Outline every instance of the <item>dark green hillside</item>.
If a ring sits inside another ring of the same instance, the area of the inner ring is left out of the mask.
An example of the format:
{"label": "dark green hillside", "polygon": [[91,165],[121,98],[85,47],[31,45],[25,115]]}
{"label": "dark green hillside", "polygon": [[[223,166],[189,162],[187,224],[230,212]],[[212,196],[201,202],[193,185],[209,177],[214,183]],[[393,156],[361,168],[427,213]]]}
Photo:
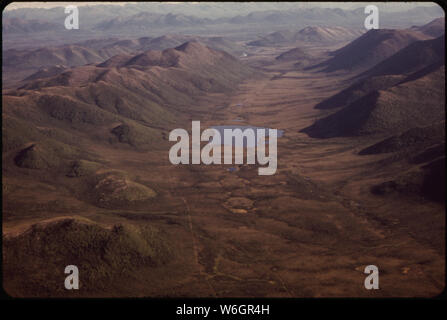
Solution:
{"label": "dark green hillside", "polygon": [[[173,259],[174,251],[158,229],[150,226],[138,227],[130,225],[116,225],[111,228],[106,228],[84,218],[80,219],[68,218],[34,225],[19,236],[3,240],[3,249],[5,253],[3,257],[4,276],[11,280],[5,289],[12,296],[70,296],[74,297],[82,291],[82,296],[98,294],[106,294],[126,286],[126,279],[134,279],[138,277],[138,273],[141,268],[149,269],[160,267],[168,263]],[[79,268],[80,278],[80,291],[69,291],[64,288],[64,268],[68,265],[75,265]]]}

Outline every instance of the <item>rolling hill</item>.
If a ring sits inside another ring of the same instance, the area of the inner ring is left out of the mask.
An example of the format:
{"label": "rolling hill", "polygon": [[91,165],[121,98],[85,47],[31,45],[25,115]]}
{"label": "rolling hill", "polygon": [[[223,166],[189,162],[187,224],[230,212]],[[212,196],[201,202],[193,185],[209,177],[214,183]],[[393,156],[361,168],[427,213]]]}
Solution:
{"label": "rolling hill", "polygon": [[262,36],[262,38],[258,40],[252,41],[247,44],[250,46],[267,46],[278,45],[282,44],[283,45],[292,43],[295,41],[294,37],[295,33],[289,30],[281,30],[283,31],[278,31]]}
{"label": "rolling hill", "polygon": [[438,158],[418,167],[413,168],[410,172],[402,173],[395,178],[373,186],[371,188],[372,193],[379,196],[392,196],[394,199],[397,196],[405,196],[414,200],[416,198],[423,198],[442,203],[445,203],[445,155]]}
{"label": "rolling hill", "polygon": [[136,39],[130,39],[120,40],[115,38],[105,39],[90,40],[68,45],[44,47],[36,49],[18,50],[12,49],[4,51],[3,68],[3,83],[10,83],[24,79],[38,72],[39,74],[34,76],[40,77],[45,71],[40,69],[52,69],[54,72],[54,66],[59,65],[70,67],[80,66],[88,64],[97,64],[117,55],[134,54],[150,50],[162,50],[175,47],[189,41],[198,41],[212,48],[225,51],[235,55],[240,55],[244,50],[242,46],[223,37],[198,37],[168,34],[157,38],[143,37]]}
{"label": "rolling hill", "polygon": [[24,79],[25,83],[27,81],[54,76],[64,71],[69,68],[68,67],[64,65],[56,65],[54,66],[40,69],[36,72]]}
{"label": "rolling hill", "polygon": [[357,38],[365,32],[360,29],[356,29],[340,27],[336,26],[327,27],[313,26],[309,26],[298,31],[295,35],[295,39],[299,41],[306,42],[311,42],[316,43],[320,42],[325,43],[347,41]]}
{"label": "rolling hill", "polygon": [[[118,224],[111,227],[103,225],[82,217],[62,217],[57,219],[47,219],[33,225],[16,237],[9,237],[3,240],[5,253],[4,258],[5,276],[11,279],[6,288],[9,294],[16,296],[32,296],[37,295],[51,297],[66,296],[67,290],[59,283],[64,283],[65,275],[60,270],[60,265],[77,265],[84,272],[79,287],[85,297],[100,293],[107,296],[110,291],[125,287],[126,278],[130,282],[142,269],[154,270],[158,267],[163,268],[169,267],[176,254],[172,240],[156,227],[150,226],[139,227],[128,224]],[[44,274],[38,279],[31,276],[33,268],[40,268]],[[42,243],[46,244],[43,249]]]}
{"label": "rolling hill", "polygon": [[304,60],[311,58],[311,56],[307,53],[305,49],[299,48],[294,48],[283,53],[276,57],[275,59],[279,61],[293,61],[305,59]]}
{"label": "rolling hill", "polygon": [[[174,128],[184,125],[196,111],[194,106],[206,95],[216,93],[230,93],[241,81],[257,73],[227,53],[209,48],[198,42],[187,42],[180,46],[162,51],[149,51],[135,55],[125,55],[126,59],[112,59],[104,64],[82,66],[65,69],[60,73],[46,77],[35,77],[24,82],[20,88],[4,90],[2,98],[2,120],[3,175],[13,179],[18,176],[37,184],[42,183],[52,188],[63,189],[72,194],[73,200],[80,199],[86,205],[98,208],[138,208],[152,206],[159,195],[157,188],[133,175],[121,167],[110,165],[110,155],[100,151],[104,148],[123,154],[155,154],[168,147],[167,134]],[[20,205],[11,211],[14,216],[21,210]],[[12,185],[8,179],[8,189]]]}
{"label": "rolling hill", "polygon": [[[5,126],[3,133],[3,150],[17,150],[31,142],[38,143],[37,148],[24,153],[24,157],[42,154],[34,151],[45,150],[45,143],[62,143],[74,135],[77,140],[90,139],[86,133],[91,134],[98,141],[125,144],[137,149],[155,148],[157,139],[161,139],[161,128],[168,128],[182,117],[182,110],[189,110],[194,104],[194,99],[209,92],[221,92],[231,90],[244,78],[254,73],[251,69],[242,64],[234,57],[224,52],[211,49],[197,42],[188,42],[178,47],[159,51],[149,51],[134,56],[130,55],[114,57],[102,64],[82,66],[68,69],[54,75],[25,82],[22,87],[3,92],[3,114],[18,125]],[[48,127],[57,129],[65,133],[52,136],[50,141],[40,129],[30,130],[39,127]]]}

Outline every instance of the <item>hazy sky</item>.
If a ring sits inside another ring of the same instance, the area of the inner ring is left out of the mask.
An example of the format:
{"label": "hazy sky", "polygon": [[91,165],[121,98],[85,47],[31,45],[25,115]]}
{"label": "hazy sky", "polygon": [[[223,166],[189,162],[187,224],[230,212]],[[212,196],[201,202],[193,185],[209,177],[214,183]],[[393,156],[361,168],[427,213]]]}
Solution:
{"label": "hazy sky", "polygon": [[[71,4],[75,4],[79,6],[104,4],[119,5],[124,5],[127,3],[137,3],[135,2],[12,2],[4,10],[11,10],[19,8],[50,8],[64,6]],[[346,3],[338,2],[302,2],[300,3],[296,3],[296,7],[324,7],[333,8],[352,9],[360,7],[364,7],[369,4],[379,3],[381,2],[344,2]],[[402,10],[402,6],[407,10],[419,6],[432,6],[437,4],[430,2],[387,2],[385,6],[389,10]],[[166,5],[174,5],[180,2],[165,2]],[[282,5],[278,2],[278,9]],[[224,3],[220,2],[219,5],[223,5]],[[230,5],[232,4],[227,2],[225,4]],[[262,6],[258,9],[262,11]],[[208,2],[207,4],[212,4],[212,2]]]}
{"label": "hazy sky", "polygon": [[21,8],[49,8],[65,6],[70,4],[72,5],[76,5],[80,6],[89,5],[108,4],[115,5],[123,5],[127,3],[136,3],[134,2],[12,2],[4,9],[7,10],[11,10]]}

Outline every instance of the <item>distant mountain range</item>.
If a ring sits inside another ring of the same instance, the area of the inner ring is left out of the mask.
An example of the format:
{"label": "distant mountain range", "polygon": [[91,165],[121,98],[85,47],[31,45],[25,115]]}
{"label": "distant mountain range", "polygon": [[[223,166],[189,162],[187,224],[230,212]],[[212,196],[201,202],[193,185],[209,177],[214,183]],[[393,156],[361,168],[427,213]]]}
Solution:
{"label": "distant mountain range", "polygon": [[306,27],[296,32],[290,31],[291,30],[278,31],[267,35],[258,40],[253,41],[248,43],[248,45],[255,46],[267,46],[288,45],[286,46],[295,45],[301,43],[325,44],[352,40],[364,33],[364,29],[351,29],[340,27],[323,27],[309,26],[311,27]]}
{"label": "distant mountain range", "polygon": [[53,22],[49,21],[34,19],[26,19],[14,17],[15,18],[4,18],[2,21],[2,31],[4,34],[27,33],[31,33],[45,31],[51,31],[56,30],[65,26],[59,25]]}
{"label": "distant mountain range", "polygon": [[[114,32],[148,31],[153,28],[196,26],[232,24],[237,25],[256,24],[301,26],[310,25],[333,25],[362,28],[365,16],[362,8],[351,10],[344,10],[337,8],[322,8],[317,7],[311,8],[291,9],[286,5],[275,5],[276,10],[259,10],[254,6],[250,7],[251,12],[245,13],[229,7],[220,6],[219,10],[213,10],[213,5],[202,4],[195,6],[188,6],[184,5],[187,10],[180,11],[174,8],[159,10],[148,9],[145,5],[107,6],[78,7],[82,20],[82,25],[91,30],[100,30]],[[50,9],[21,9],[3,12],[3,24],[9,28],[3,31],[10,33],[24,33],[45,31],[53,25],[55,29],[63,28],[63,22],[66,16],[62,7]],[[417,25],[444,15],[441,8],[437,6],[432,7],[419,7],[400,12],[381,11],[381,21],[382,27],[410,27],[409,23]],[[213,15],[212,11],[222,11],[234,10],[226,16]],[[237,8],[237,4],[231,6]]]}
{"label": "distant mountain range", "polygon": [[[100,63],[115,55],[128,54],[134,54],[152,49],[153,50],[161,50],[178,46],[187,41],[198,41],[212,48],[219,50],[223,50],[237,56],[241,54],[244,50],[243,46],[222,37],[198,37],[178,35],[166,35],[156,38],[144,37],[136,39],[120,40],[116,39],[90,40],[70,45],[66,45],[27,50],[19,50],[11,49],[3,52],[3,82],[6,83],[10,80],[20,80],[24,78],[32,76],[33,73],[46,74],[41,69],[53,68],[55,65],[69,67]],[[21,79],[17,79],[16,76],[21,76]]]}
{"label": "distant mountain range", "polygon": [[304,49],[302,48],[294,48],[283,53],[276,57],[275,59],[279,61],[300,61],[304,60],[311,59],[312,56]]}

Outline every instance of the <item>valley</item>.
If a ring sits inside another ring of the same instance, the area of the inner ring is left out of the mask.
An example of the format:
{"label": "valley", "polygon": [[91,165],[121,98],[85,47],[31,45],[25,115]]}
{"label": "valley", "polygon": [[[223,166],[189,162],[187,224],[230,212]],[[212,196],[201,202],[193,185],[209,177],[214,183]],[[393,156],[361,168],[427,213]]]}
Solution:
{"label": "valley", "polygon": [[[405,31],[370,31],[370,35],[354,33],[373,48],[363,56],[349,40],[309,42],[295,50],[296,41],[279,47],[275,44],[237,45],[248,55],[235,57],[196,39],[164,48],[146,48],[140,52],[123,52],[45,74],[8,85],[3,91],[3,172],[3,251],[4,287],[8,295],[22,297],[362,297],[434,297],[443,290],[445,279],[445,199],[438,199],[436,191],[426,187],[425,165],[431,168],[446,159],[437,150],[445,145],[445,121],[445,72],[441,55],[429,54],[428,58],[408,61],[412,68],[387,74],[387,61],[413,44],[424,52],[446,52],[437,33],[431,36]],[[169,161],[169,131],[175,128],[191,129],[191,120],[200,120],[202,128],[229,125],[275,128],[285,132],[278,140],[278,169],[273,176],[259,176],[257,165],[172,165]],[[80,290],[68,291],[63,288],[64,266],[74,264],[80,268]],[[380,290],[364,290],[364,267],[373,264],[380,269]],[[429,182],[435,184],[446,177],[435,167]],[[418,98],[425,111],[413,112]],[[391,77],[374,82],[375,77]]]}

